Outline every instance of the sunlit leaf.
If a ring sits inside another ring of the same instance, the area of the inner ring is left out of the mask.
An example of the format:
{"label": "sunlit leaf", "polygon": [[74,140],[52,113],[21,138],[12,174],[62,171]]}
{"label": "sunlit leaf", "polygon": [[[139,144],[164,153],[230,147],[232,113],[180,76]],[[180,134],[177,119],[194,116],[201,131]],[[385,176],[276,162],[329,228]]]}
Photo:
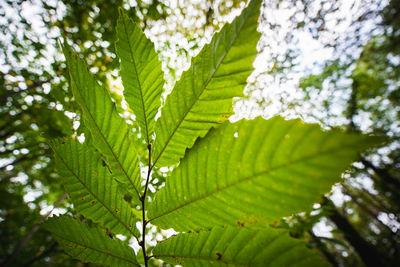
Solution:
{"label": "sunlit leaf", "polygon": [[69,194],[76,210],[86,217],[92,219],[93,221],[101,223],[113,233],[118,234],[133,235],[139,238],[139,234],[135,226],[137,219],[134,215],[128,203],[124,201],[123,195],[118,188],[118,182],[112,177],[107,165],[103,161],[99,154],[95,152],[92,148],[75,140],[59,140],[61,141],[50,143],[56,155],[58,170],[61,175],[66,190]]}
{"label": "sunlit leaf", "polygon": [[107,234],[105,230],[99,228],[94,225],[90,226],[88,224],[80,222],[64,214],[63,216],[50,218],[43,225],[44,229],[50,231],[63,249],[68,254],[72,257],[80,260],[84,262],[89,262],[103,264],[111,266],[140,266],[137,262],[133,249],[127,246],[117,239],[111,239]]}
{"label": "sunlit leaf", "polygon": [[205,135],[211,127],[215,127],[228,119],[233,112],[232,101],[234,97],[242,96],[247,78],[253,70],[252,63],[257,53],[256,46],[260,36],[257,30],[257,22],[260,11],[260,0],[250,1],[248,7],[230,24],[226,24],[201,51],[192,61],[191,67],[182,76],[167,99],[156,125],[156,139],[154,149],[154,157],[153,164],[160,166],[169,166],[178,162],[183,156],[187,148],[191,148],[197,138]]}
{"label": "sunlit leaf", "polygon": [[124,95],[130,107],[133,111],[140,126],[147,143],[150,143],[152,134],[154,130],[155,120],[155,116],[161,103],[160,99],[164,82],[163,77],[163,72],[152,42],[147,38],[138,25],[134,22],[121,10],[116,30],[117,30],[118,41],[116,45],[117,53],[121,60],[121,76],[124,87]]}
{"label": "sunlit leaf", "polygon": [[226,227],[224,228],[216,227],[209,231],[204,231],[197,233],[180,234],[158,244],[153,251],[153,256],[172,264],[178,264],[184,266],[302,266],[306,267],[311,266],[329,266],[320,254],[307,248],[305,242],[289,237],[288,232],[276,229],[268,228],[261,230],[249,230],[243,227]]}
{"label": "sunlit leaf", "polygon": [[140,194],[140,172],[138,160],[133,140],[128,126],[123,118],[119,116],[115,107],[106,88],[100,86],[93,76],[88,70],[86,65],[83,60],[77,57],[65,41],[63,47],[70,75],[70,82],[73,94],[76,100],[82,109],[83,119],[93,138],[93,142],[99,150],[105,157],[112,171],[113,176],[121,181],[130,185],[136,195],[135,198],[138,199]]}
{"label": "sunlit leaf", "polygon": [[166,182],[166,187],[160,190],[149,210],[149,220],[164,229],[173,227],[176,231],[184,231],[212,227],[216,225],[242,225],[259,228],[297,212],[309,210],[313,203],[318,202],[323,194],[329,191],[332,185],[340,180],[341,174],[358,157],[358,153],[376,143],[380,139],[354,134],[348,134],[338,131],[323,131],[317,124],[305,124],[299,120],[291,120],[287,121],[280,117],[276,117],[269,120],[258,118],[252,121],[242,120],[233,124],[227,122],[217,129],[212,130],[191,149]]}

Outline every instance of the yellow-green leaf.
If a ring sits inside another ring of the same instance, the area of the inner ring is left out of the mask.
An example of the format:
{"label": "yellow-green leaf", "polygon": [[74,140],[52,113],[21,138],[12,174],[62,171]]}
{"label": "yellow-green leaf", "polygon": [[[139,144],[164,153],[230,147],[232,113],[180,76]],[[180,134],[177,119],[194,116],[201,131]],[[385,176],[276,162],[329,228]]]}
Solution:
{"label": "yellow-green leaf", "polygon": [[322,195],[330,190],[332,185],[340,180],[341,174],[358,157],[358,153],[376,143],[380,139],[356,134],[347,134],[337,130],[323,131],[317,124],[305,124],[299,120],[285,120],[279,116],[268,120],[258,118],[252,121],[242,120],[232,124],[228,122],[217,129],[212,129],[205,138],[199,140],[191,150],[187,152],[185,157],[167,180],[166,185],[157,195],[149,210],[149,221],[163,228],[173,228],[178,231],[185,231],[212,227],[218,225],[243,225],[254,228],[264,227],[285,216],[310,209],[312,205],[320,200]]}
{"label": "yellow-green leaf", "polygon": [[110,266],[140,266],[137,261],[133,249],[127,246],[117,239],[111,239],[107,234],[105,230],[95,226],[80,222],[67,215],[63,215],[63,216],[50,218],[43,224],[43,228],[51,232],[59,244],[67,254],[76,259],[78,259],[84,262],[89,262],[103,264]]}
{"label": "yellow-green leaf", "polygon": [[180,234],[158,244],[153,251],[153,256],[172,264],[178,264],[184,266],[278,266],[302,266],[306,267],[311,266],[330,266],[319,253],[307,248],[305,242],[290,237],[287,231],[269,228],[269,227],[262,230],[250,230],[243,227],[226,227],[224,228],[216,227],[208,231],[203,231],[196,233]]}
{"label": "yellow-green leaf", "polygon": [[151,143],[151,137],[154,130],[155,120],[155,116],[161,104],[161,95],[164,83],[163,72],[152,42],[147,38],[138,25],[129,18],[121,9],[116,30],[117,31],[118,41],[116,44],[116,50],[118,55],[121,60],[121,76],[124,87],[124,95],[127,102],[134,113],[147,143]]}
{"label": "yellow-green leaf", "polygon": [[201,51],[192,61],[191,67],[181,77],[168,97],[162,111],[161,116],[158,120],[155,128],[156,138],[154,148],[153,164],[160,166],[169,166],[178,162],[183,156],[187,148],[191,148],[198,137],[203,137],[211,127],[215,127],[227,120],[233,114],[232,102],[234,97],[242,96],[247,77],[253,72],[252,62],[257,54],[256,46],[260,35],[257,31],[257,22],[260,11],[260,0],[253,0],[233,22],[224,26]]}
{"label": "yellow-green leaf", "polygon": [[107,165],[103,161],[99,154],[94,151],[91,147],[80,143],[76,140],[62,140],[52,142],[51,146],[56,155],[57,167],[66,190],[69,194],[76,210],[87,218],[102,224],[106,228],[115,234],[123,234],[129,236],[133,235],[138,238],[140,235],[135,225],[138,220],[134,215],[128,203],[124,201],[123,195],[118,188],[118,182],[112,177]]}
{"label": "yellow-green leaf", "polygon": [[64,42],[63,49],[67,62],[70,78],[70,82],[73,94],[77,102],[80,106],[82,110],[83,120],[92,135],[94,144],[97,148],[105,157],[112,171],[112,175],[120,181],[130,185],[130,187],[135,194],[134,198],[139,199],[141,186],[140,169],[134,142],[132,138],[128,126],[123,118],[119,116],[114,103],[112,101],[108,90],[102,86],[100,86],[94,77],[88,70],[84,61],[76,56],[66,42]]}

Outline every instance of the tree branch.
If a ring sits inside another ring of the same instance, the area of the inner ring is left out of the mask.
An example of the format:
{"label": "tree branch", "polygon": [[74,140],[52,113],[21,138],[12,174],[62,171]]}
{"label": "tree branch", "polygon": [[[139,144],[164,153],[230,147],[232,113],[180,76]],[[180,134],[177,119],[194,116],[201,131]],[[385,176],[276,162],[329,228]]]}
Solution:
{"label": "tree branch", "polygon": [[1,105],[5,103],[6,102],[8,97],[12,97],[23,92],[35,89],[38,87],[42,86],[42,85],[47,83],[53,80],[54,78],[55,77],[51,77],[46,80],[42,81],[38,81],[34,83],[30,86],[25,89],[21,89],[17,91],[11,91],[4,95],[0,96],[0,103]]}
{"label": "tree branch", "polygon": [[357,104],[358,86],[358,81],[354,79],[353,79],[351,95],[348,103],[348,111],[349,127],[351,131],[359,131],[358,127],[357,126],[354,121],[354,118],[357,114]]}
{"label": "tree branch", "polygon": [[31,230],[19,244],[14,250],[10,256],[4,261],[3,265],[4,267],[9,266],[11,266],[11,264],[15,259],[17,255],[21,250],[28,242],[36,232],[40,229],[40,225],[50,216],[54,209],[60,205],[67,196],[65,192],[58,200],[54,205],[54,207],[44,216],[42,218]]}
{"label": "tree branch", "polygon": [[336,267],[339,266],[334,256],[330,254],[325,245],[320,239],[319,237],[315,235],[315,234],[312,230],[308,230],[309,235],[310,233],[311,238],[316,244],[318,247],[318,248],[322,253],[329,263]]}
{"label": "tree branch", "polygon": [[0,171],[6,170],[5,169],[9,166],[14,165],[18,163],[22,162],[26,160],[30,159],[32,158],[27,156],[23,156],[7,164],[0,167]]}
{"label": "tree branch", "polygon": [[332,207],[331,214],[327,217],[333,222],[334,222],[338,229],[342,231],[343,234],[346,239],[356,251],[365,265],[365,266],[370,267],[381,266],[385,266],[380,255],[371,244],[367,242],[351,224],[346,217],[340,214],[336,207],[330,199],[324,197],[324,204]]}
{"label": "tree branch", "polygon": [[23,265],[22,265],[23,267],[28,266],[30,266],[35,262],[45,257],[54,251],[55,249],[58,245],[56,242],[54,242],[51,247],[41,253],[37,256],[33,258]]}
{"label": "tree branch", "polygon": [[369,168],[372,170],[386,182],[391,184],[397,188],[400,188],[400,181],[391,176],[387,170],[382,168],[376,167],[374,164],[363,157],[362,156],[361,161],[365,167]]}

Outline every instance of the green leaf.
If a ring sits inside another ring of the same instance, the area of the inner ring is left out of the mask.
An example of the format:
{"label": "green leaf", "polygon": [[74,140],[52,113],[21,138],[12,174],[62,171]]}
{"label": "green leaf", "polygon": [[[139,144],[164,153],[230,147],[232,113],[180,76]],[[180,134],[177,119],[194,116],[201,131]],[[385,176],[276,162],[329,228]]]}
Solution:
{"label": "green leaf", "polygon": [[280,117],[276,117],[269,120],[258,118],[252,121],[242,120],[233,124],[226,122],[221,128],[211,130],[205,138],[199,140],[191,150],[187,152],[185,157],[166,182],[166,187],[160,190],[149,210],[149,222],[165,229],[173,227],[177,232],[212,227],[216,225],[244,225],[255,228],[263,227],[285,216],[310,209],[313,203],[318,202],[322,194],[328,192],[333,184],[339,181],[341,173],[357,158],[360,151],[377,142],[376,138],[354,134],[348,134],[338,131],[324,131],[316,124],[305,124],[299,120],[287,121]]}
{"label": "green leaf", "polygon": [[52,142],[51,146],[55,153],[59,172],[62,177],[65,188],[69,194],[77,211],[86,217],[96,222],[101,223],[113,233],[116,234],[132,235],[139,237],[139,233],[135,226],[136,220],[134,215],[128,203],[124,201],[123,196],[118,189],[118,183],[111,175],[107,166],[103,161],[99,154],[92,150],[91,147],[81,144],[76,140],[63,140],[65,141]]}
{"label": "green leaf", "polygon": [[71,217],[64,214],[63,216],[50,218],[43,224],[43,228],[51,232],[59,244],[64,250],[68,254],[72,257],[80,260],[84,262],[88,262],[104,264],[111,266],[140,266],[137,262],[133,249],[127,246],[117,239],[111,239],[106,233],[104,229],[99,228],[94,225],[90,226],[86,223],[82,223]]}
{"label": "green leaf", "polygon": [[198,137],[203,137],[211,127],[215,127],[228,119],[233,112],[232,102],[233,97],[242,96],[247,77],[253,72],[252,63],[257,53],[256,46],[260,35],[257,31],[257,21],[259,14],[261,1],[253,0],[245,10],[230,24],[226,24],[219,33],[215,34],[210,44],[205,45],[201,52],[192,60],[191,68],[184,73],[167,99],[155,129],[156,137],[153,156],[154,156],[153,165],[168,166],[175,164],[182,158],[187,148],[191,148]]}
{"label": "green leaf", "polygon": [[185,266],[294,266],[329,266],[320,254],[305,247],[305,242],[289,237],[288,232],[276,229],[268,228],[261,230],[250,230],[240,227],[230,227],[222,228],[216,227],[211,230],[197,233],[180,234],[165,241],[158,244],[153,251],[153,256],[172,264],[177,264]]}
{"label": "green leaf", "polygon": [[70,76],[70,82],[73,94],[75,98],[82,110],[83,119],[93,138],[93,143],[105,157],[112,171],[113,176],[122,182],[129,184],[131,188],[135,191],[136,197],[139,200],[141,184],[140,169],[133,138],[130,136],[130,132],[128,126],[123,118],[119,116],[115,106],[110,97],[108,90],[98,84],[94,77],[88,70],[84,61],[76,56],[66,42],[64,42],[63,49],[66,58]]}
{"label": "green leaf", "polygon": [[124,87],[124,95],[127,102],[134,113],[144,136],[149,145],[154,130],[155,120],[155,116],[161,104],[161,95],[164,82],[161,64],[154,49],[154,45],[146,36],[142,31],[139,26],[130,19],[121,9],[117,25],[117,31],[118,41],[116,44],[116,50],[118,55],[121,60],[121,76]]}

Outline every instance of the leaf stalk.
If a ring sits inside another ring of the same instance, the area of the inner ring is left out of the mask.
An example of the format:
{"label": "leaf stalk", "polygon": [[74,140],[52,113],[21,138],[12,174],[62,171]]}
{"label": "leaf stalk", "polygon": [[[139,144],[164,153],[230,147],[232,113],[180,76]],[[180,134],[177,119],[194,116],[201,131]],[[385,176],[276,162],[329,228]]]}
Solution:
{"label": "leaf stalk", "polygon": [[142,248],[145,265],[147,267],[148,267],[148,262],[149,256],[148,258],[146,254],[145,239],[146,231],[145,233],[147,222],[145,216],[145,209],[146,195],[148,188],[149,181],[151,172],[151,144],[148,144],[147,149],[148,147],[149,155],[149,161],[146,182],[143,195],[140,198],[142,205],[142,239],[139,243],[139,244]]}

